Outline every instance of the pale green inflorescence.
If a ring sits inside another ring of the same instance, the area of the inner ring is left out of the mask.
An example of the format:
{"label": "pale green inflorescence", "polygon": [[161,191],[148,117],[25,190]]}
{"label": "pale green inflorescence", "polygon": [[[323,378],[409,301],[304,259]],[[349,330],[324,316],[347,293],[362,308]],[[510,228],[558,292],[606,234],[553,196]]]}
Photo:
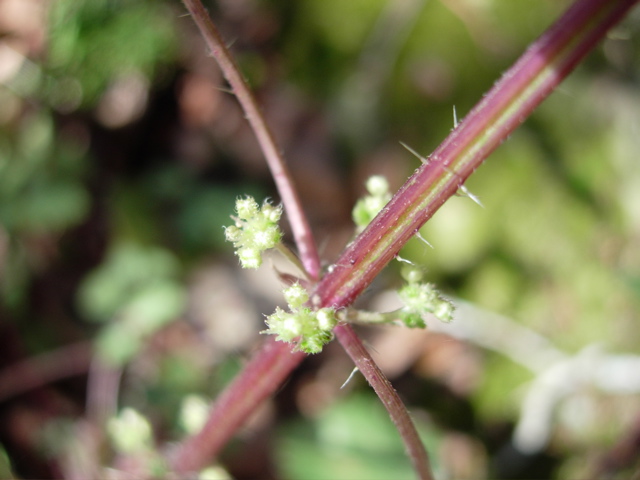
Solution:
{"label": "pale green inflorescence", "polygon": [[278,225],[282,212],[282,206],[274,206],[265,201],[261,208],[252,197],[248,196],[236,200],[236,211],[235,224],[224,228],[226,240],[232,242],[236,250],[235,252],[238,257],[243,268],[257,269],[262,263],[262,252],[275,247],[281,241],[282,233]]}
{"label": "pale green inflorescence", "polygon": [[321,308],[316,310],[304,305],[309,299],[308,293],[298,282],[284,290],[284,296],[288,304],[289,312],[277,307],[275,312],[267,317],[266,321],[268,328],[264,333],[277,335],[277,340],[296,344],[296,349],[308,353],[319,353],[322,349],[333,337],[332,331],[337,323],[335,310],[331,308]]}
{"label": "pale green inflorescence", "polygon": [[[337,323],[335,310],[330,308],[313,309],[305,305],[310,298],[307,292],[300,284],[296,283],[284,290],[284,296],[289,308],[289,312],[277,307],[275,312],[266,319],[268,329],[262,333],[275,334],[278,340],[296,344],[296,349],[308,353],[319,353],[325,344],[333,338],[332,330]],[[225,228],[225,238],[233,243],[243,268],[258,268],[262,263],[262,253],[266,250],[276,247],[282,238],[282,233],[278,226],[283,207],[272,205],[265,201],[261,208],[251,196],[236,200],[236,209],[235,224]]]}
{"label": "pale green inflorescence", "polygon": [[152,429],[148,420],[134,409],[126,407],[122,410],[119,415],[110,419],[107,423],[107,432],[116,450],[120,452],[129,454],[146,450],[152,447]]}
{"label": "pale green inflorescence", "polygon": [[442,297],[432,284],[421,282],[422,276],[422,272],[417,268],[413,267],[403,268],[403,276],[407,282],[398,292],[401,299],[405,305],[399,312],[400,320],[406,325],[413,328],[425,328],[426,326],[424,319],[424,315],[431,314],[443,322],[450,322],[453,318],[454,307],[452,303]]}
{"label": "pale green inflorescence", "polygon": [[[405,325],[414,328],[426,328],[424,318],[427,314],[431,314],[442,321],[447,322],[452,321],[454,308],[450,302],[442,298],[438,292],[432,284],[421,282],[424,273],[418,268],[412,265],[403,269],[402,274],[407,284],[400,289],[398,293],[405,306],[395,313]],[[365,228],[388,202],[391,198],[388,182],[383,176],[376,175],[369,178],[366,183],[367,195],[358,200],[352,211],[352,217],[359,233]]]}
{"label": "pale green inflorescence", "polygon": [[367,195],[358,200],[352,211],[352,216],[353,220],[356,225],[359,232],[363,230],[388,202],[391,198],[391,194],[389,190],[389,186],[385,177],[378,175],[374,175],[368,179],[366,183]]}

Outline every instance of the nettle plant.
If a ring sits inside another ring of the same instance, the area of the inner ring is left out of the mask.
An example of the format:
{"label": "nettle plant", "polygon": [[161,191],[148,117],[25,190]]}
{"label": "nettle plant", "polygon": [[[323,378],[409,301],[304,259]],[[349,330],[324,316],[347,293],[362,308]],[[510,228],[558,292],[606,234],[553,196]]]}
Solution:
{"label": "nettle plant", "polygon": [[[276,248],[299,267],[301,276],[281,275],[287,309],[278,308],[266,318],[266,341],[261,349],[216,401],[201,429],[173,449],[168,460],[170,470],[179,473],[197,472],[206,467],[248,416],[263,400],[276,391],[289,374],[307,354],[318,353],[332,339],[337,339],[375,391],[398,429],[418,477],[433,478],[428,457],[405,407],[352,328],[353,322],[376,323],[398,322],[411,327],[425,328],[428,314],[445,321],[452,320],[453,308],[424,278],[420,268],[405,261],[403,273],[406,284],[398,292],[405,306],[396,312],[361,312],[351,308],[353,302],[387,264],[398,257],[400,249],[451,196],[462,193],[476,200],[464,186],[466,179],[555,88],[611,28],[625,16],[637,0],[579,0],[535,42],[471,112],[453,130],[446,140],[428,157],[418,156],[423,163],[393,197],[384,179],[375,176],[367,182],[368,195],[357,203],[353,212],[357,235],[335,262],[323,273],[315,243],[284,161],[253,97],[215,27],[199,0],[183,0],[243,109],[263,151],[279,192],[282,206],[265,201],[260,205],[252,197],[239,197],[233,223],[225,229],[226,240],[232,242],[241,265],[246,268],[259,268],[264,250]],[[297,249],[296,255],[282,243],[283,236],[278,223],[285,208]]]}
{"label": "nettle plant", "polygon": [[[426,328],[425,317],[430,314],[447,323],[453,319],[453,305],[439,295],[432,284],[422,282],[423,274],[419,267],[400,257],[395,258],[408,264],[401,272],[407,283],[397,292],[405,306],[395,311],[384,313],[358,311],[347,309],[337,311],[335,307],[321,307],[309,297],[309,280],[282,276],[282,281],[289,284],[283,292],[289,311],[277,307],[274,313],[266,317],[267,329],[263,333],[276,335],[276,340],[292,343],[294,349],[310,354],[319,353],[325,344],[333,339],[333,330],[338,323],[391,323],[397,321],[409,327]],[[262,254],[267,250],[275,248],[279,250],[299,268],[304,271],[294,254],[281,241],[283,235],[278,225],[283,208],[274,206],[265,200],[261,208],[252,197],[237,199],[235,224],[225,228],[226,239],[234,245],[236,254],[243,268],[256,269],[262,265]],[[359,230],[363,230],[391,197],[385,177],[373,176],[367,182],[368,195],[358,201],[353,211],[354,222]]]}

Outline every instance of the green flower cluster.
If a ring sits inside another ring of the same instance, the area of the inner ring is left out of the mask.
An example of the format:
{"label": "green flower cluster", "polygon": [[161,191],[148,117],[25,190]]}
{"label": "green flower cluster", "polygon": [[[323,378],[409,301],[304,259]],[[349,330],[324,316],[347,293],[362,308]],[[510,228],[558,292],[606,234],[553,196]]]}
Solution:
{"label": "green flower cluster", "polygon": [[391,194],[389,190],[389,186],[385,177],[378,175],[374,175],[367,180],[366,184],[366,188],[369,195],[365,196],[358,200],[352,211],[352,218],[357,227],[358,232],[363,230],[388,202],[391,198]]}
{"label": "green flower cluster", "polygon": [[238,257],[243,268],[257,269],[262,263],[262,253],[266,250],[273,248],[279,243],[282,237],[282,233],[278,225],[282,212],[282,206],[274,206],[265,201],[260,208],[253,197],[248,197],[236,199],[236,209],[237,217],[232,217],[235,221],[235,225],[225,227],[225,234],[226,240],[232,242],[236,250],[235,252]]}
{"label": "green flower cluster", "polygon": [[261,333],[275,334],[278,340],[296,344],[296,349],[308,353],[319,353],[325,344],[332,340],[333,336],[332,330],[338,322],[333,308],[322,308],[315,310],[305,305],[309,299],[308,293],[298,282],[283,290],[290,311],[286,311],[278,307],[272,315],[267,316],[266,323],[269,328]]}
{"label": "green flower cluster", "polygon": [[424,320],[425,315],[431,314],[443,322],[450,322],[453,318],[454,307],[451,302],[441,297],[439,293],[432,284],[421,282],[422,277],[422,273],[418,268],[412,267],[404,268],[402,274],[408,283],[400,289],[398,293],[405,306],[398,311],[399,318],[407,326],[413,328],[425,328],[426,324]]}

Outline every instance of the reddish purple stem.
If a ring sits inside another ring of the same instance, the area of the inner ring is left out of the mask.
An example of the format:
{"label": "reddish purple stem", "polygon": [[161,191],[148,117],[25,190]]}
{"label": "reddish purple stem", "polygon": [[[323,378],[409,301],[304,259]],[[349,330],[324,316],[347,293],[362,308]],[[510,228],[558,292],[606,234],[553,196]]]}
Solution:
{"label": "reddish purple stem", "polygon": [[[273,337],[269,337],[260,350],[243,369],[243,370],[216,400],[205,425],[200,432],[179,445],[170,456],[171,469],[176,472],[192,472],[199,471],[214,457],[237,430],[250,416],[261,403],[279,388],[282,380],[307,356],[300,352],[292,352],[290,344],[275,341]],[[275,377],[281,381],[274,381]]]}

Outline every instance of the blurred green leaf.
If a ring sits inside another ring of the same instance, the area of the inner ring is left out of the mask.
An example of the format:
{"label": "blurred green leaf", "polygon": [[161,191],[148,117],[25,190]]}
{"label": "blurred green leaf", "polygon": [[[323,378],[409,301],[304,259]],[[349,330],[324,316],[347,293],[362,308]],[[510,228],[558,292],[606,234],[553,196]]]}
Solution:
{"label": "blurred green leaf", "polygon": [[53,231],[60,231],[75,224],[84,219],[89,209],[89,196],[83,187],[76,183],[60,181],[55,183],[45,183],[38,185],[32,185],[18,198],[14,200],[10,207],[0,207],[0,219],[5,226],[11,229],[25,230],[30,232],[43,233]]}
{"label": "blurred green leaf", "polygon": [[[415,479],[415,474],[406,455],[397,431],[377,398],[373,395],[351,394],[325,410],[311,423],[293,422],[282,428],[278,437],[276,453],[285,477],[305,480],[334,478],[343,480],[354,479]],[[438,440],[432,426],[427,427],[418,421],[417,425],[422,435],[423,441],[427,441],[430,449]],[[437,459],[432,459],[433,465],[437,471]]]}
{"label": "blurred green leaf", "polygon": [[169,63],[174,57],[176,50],[176,39],[173,23],[174,12],[162,2],[155,1],[103,0],[58,0],[53,5],[51,12],[48,65],[53,74],[69,76],[78,80],[83,92],[83,104],[91,106],[113,80],[130,71],[140,72],[148,78],[153,78],[161,65]]}
{"label": "blurred green leaf", "polygon": [[10,232],[25,232],[43,234],[62,231],[77,224],[85,218],[90,208],[90,198],[82,182],[83,170],[81,166],[83,158],[82,152],[78,152],[61,140],[55,137],[55,127],[51,116],[45,112],[24,116],[18,135],[3,138],[4,132],[0,131],[0,221]]}
{"label": "blurred green leaf", "polygon": [[125,323],[116,322],[107,325],[102,329],[96,340],[96,347],[99,357],[108,365],[119,367],[123,367],[142,348],[144,338],[136,332],[132,332]]}
{"label": "blurred green leaf", "polygon": [[15,478],[12,471],[11,467],[11,463],[9,457],[6,452],[4,448],[0,446],[0,477],[7,479],[13,479]]}
{"label": "blurred green leaf", "polygon": [[183,310],[185,302],[184,287],[168,281],[160,282],[156,281],[131,296],[128,302],[123,305],[112,323],[108,324],[99,335],[97,340],[98,350],[102,357],[111,364],[122,365],[132,357],[144,343],[146,338],[171,321],[176,319]]}
{"label": "blurred green leaf", "polygon": [[[102,322],[125,313],[128,307],[131,313],[139,313],[143,319],[147,316],[159,319],[166,317],[161,309],[166,308],[175,315],[175,306],[180,303],[176,289],[170,282],[180,271],[178,262],[172,254],[165,250],[152,246],[145,246],[129,243],[120,243],[114,247],[103,264],[86,278],[79,291],[78,298],[79,306],[88,319]],[[153,306],[156,300],[160,306]]]}

